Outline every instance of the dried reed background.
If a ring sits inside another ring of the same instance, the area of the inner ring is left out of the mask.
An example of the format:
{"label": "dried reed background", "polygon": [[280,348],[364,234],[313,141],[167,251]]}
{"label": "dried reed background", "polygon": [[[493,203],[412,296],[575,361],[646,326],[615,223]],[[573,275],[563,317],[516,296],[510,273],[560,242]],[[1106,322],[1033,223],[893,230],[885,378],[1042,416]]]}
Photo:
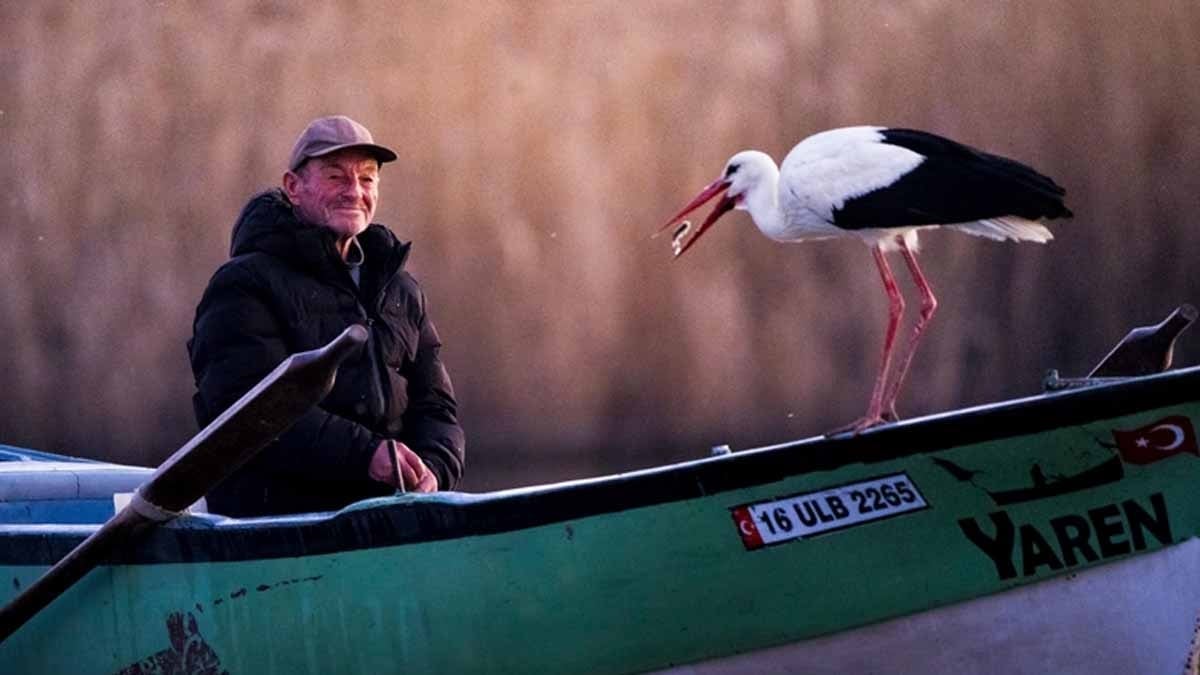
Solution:
{"label": "dried reed background", "polygon": [[[704,455],[714,443],[745,447],[812,435],[862,413],[876,364],[886,305],[866,248],[849,241],[779,246],[760,236],[743,213],[730,216],[691,253],[672,263],[668,242],[646,237],[742,148],[757,147],[779,158],[804,135],[829,127],[867,123],[924,128],[1030,162],[1066,185],[1075,216],[1048,246],[1001,244],[939,232],[923,236],[926,268],[944,304],[914,367],[901,413],[921,414],[1033,393],[1047,367],[1082,374],[1132,325],[1156,322],[1180,301],[1200,301],[1200,16],[1195,0],[1097,3],[1090,0],[854,2],[330,2],[45,1],[0,3],[0,181],[5,187],[0,225],[0,442],[127,462],[157,463],[196,429],[189,409],[192,384],[184,347],[198,294],[227,252],[230,225],[249,193],[277,182],[290,142],[311,117],[341,111],[364,122],[404,157],[385,171],[379,219],[416,244],[410,263],[430,295],[470,437],[467,489],[479,490],[635,468]],[[1200,333],[1194,328],[1177,357],[1196,364]]]}

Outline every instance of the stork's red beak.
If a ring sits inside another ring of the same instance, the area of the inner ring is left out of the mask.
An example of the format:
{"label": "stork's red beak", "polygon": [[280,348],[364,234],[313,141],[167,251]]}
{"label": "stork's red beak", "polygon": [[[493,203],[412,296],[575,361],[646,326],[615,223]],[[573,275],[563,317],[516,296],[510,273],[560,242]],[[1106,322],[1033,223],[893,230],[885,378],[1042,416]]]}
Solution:
{"label": "stork's red beak", "polygon": [[[727,189],[730,185],[729,181],[721,178],[708,185],[679,212],[668,221],[656,234],[660,234],[682,219],[686,215],[695,210]],[[695,232],[682,246],[676,245],[675,252],[675,257],[679,257],[695,243],[705,231],[723,215],[736,206],[736,200],[724,195],[712,211]],[[686,235],[686,229],[677,234],[676,241],[681,237]]]}

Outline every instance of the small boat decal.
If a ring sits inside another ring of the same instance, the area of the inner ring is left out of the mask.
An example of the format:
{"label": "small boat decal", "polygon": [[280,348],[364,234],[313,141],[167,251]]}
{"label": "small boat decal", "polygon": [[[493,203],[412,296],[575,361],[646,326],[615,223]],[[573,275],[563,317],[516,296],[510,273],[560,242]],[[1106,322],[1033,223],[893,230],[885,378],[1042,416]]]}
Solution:
{"label": "small boat decal", "polygon": [[976,482],[976,477],[986,471],[967,468],[944,458],[931,457],[932,462],[959,480],[970,484],[988,494],[996,505],[1003,506],[1067,494],[1122,480],[1124,472],[1121,460],[1115,457],[1070,475],[1051,474],[1047,476],[1039,464],[1034,462],[1029,470],[1029,484],[1006,489],[990,489]]}

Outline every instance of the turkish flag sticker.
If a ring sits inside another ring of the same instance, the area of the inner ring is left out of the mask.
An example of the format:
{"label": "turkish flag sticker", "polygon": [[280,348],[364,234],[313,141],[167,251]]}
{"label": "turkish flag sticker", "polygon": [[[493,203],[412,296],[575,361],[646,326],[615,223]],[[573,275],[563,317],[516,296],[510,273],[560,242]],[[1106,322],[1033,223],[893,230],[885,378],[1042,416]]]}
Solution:
{"label": "turkish flag sticker", "polygon": [[754,550],[764,545],[763,539],[758,531],[753,519],[753,515],[748,507],[742,506],[731,510],[732,515],[744,545],[747,550]]}
{"label": "turkish flag sticker", "polygon": [[1116,447],[1123,460],[1130,464],[1140,465],[1149,464],[1182,453],[1189,453],[1200,456],[1200,449],[1197,445],[1196,435],[1189,417],[1176,415],[1164,418],[1140,428],[1129,430],[1112,430]]}

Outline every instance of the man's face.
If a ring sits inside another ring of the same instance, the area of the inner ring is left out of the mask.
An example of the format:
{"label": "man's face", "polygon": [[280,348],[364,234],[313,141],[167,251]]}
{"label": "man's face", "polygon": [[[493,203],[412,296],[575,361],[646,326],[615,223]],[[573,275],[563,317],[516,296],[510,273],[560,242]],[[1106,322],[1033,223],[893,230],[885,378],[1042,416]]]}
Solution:
{"label": "man's face", "polygon": [[378,199],[379,163],[373,156],[359,150],[349,149],[308,160],[297,172],[289,172],[284,175],[283,187],[302,221],[329,228],[337,233],[339,240],[345,240],[362,232],[372,221]]}

